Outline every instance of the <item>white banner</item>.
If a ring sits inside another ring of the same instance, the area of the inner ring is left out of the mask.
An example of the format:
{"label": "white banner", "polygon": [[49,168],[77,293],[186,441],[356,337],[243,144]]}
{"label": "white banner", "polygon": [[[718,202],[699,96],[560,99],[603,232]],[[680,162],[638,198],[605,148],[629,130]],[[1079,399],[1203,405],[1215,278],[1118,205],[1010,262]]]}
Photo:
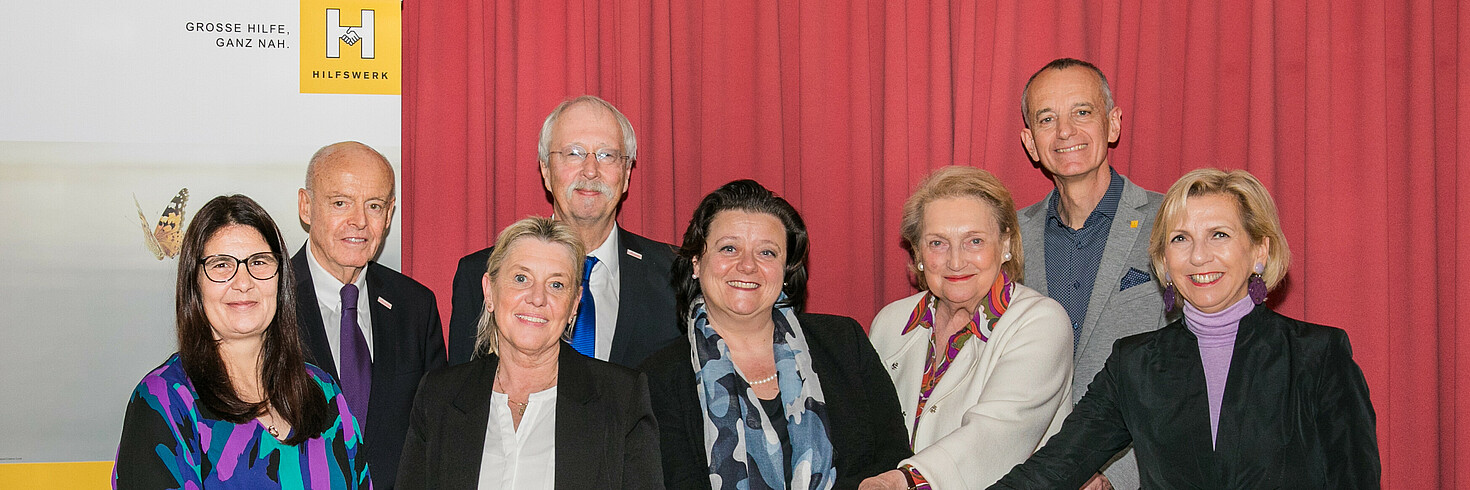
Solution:
{"label": "white banner", "polygon": [[[173,292],[177,260],[156,258],[146,242],[172,200],[187,187],[182,223],[188,223],[197,209],[216,195],[242,193],[260,202],[276,220],[294,253],[307,237],[297,217],[296,190],[302,187],[307,160],[318,147],[341,140],[359,140],[383,152],[396,168],[400,161],[400,2],[343,2],[259,0],[254,2],[65,0],[48,2],[9,2],[0,24],[0,217],[0,376],[0,463],[104,461],[113,459],[125,406],[137,381],[175,350]],[[349,73],[371,73],[373,86],[361,90],[322,81]],[[399,237],[391,233],[379,262],[397,268],[400,261]],[[325,45],[337,48],[339,58],[373,58],[325,61]],[[335,8],[337,26],[315,25]]]}

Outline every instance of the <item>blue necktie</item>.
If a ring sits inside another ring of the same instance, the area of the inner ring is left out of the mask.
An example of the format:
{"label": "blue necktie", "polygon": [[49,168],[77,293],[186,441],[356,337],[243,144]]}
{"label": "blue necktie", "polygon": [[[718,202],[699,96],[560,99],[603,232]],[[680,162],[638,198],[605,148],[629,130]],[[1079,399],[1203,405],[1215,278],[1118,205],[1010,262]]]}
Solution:
{"label": "blue necktie", "polygon": [[359,327],[357,319],[359,290],[355,284],[348,284],[341,289],[342,309],[342,316],[340,324],[340,384],[352,415],[357,419],[359,427],[365,427],[371,386],[371,365],[372,361],[365,337]]}
{"label": "blue necktie", "polygon": [[595,327],[596,321],[595,307],[590,285],[590,276],[594,267],[598,263],[598,258],[588,255],[585,261],[582,283],[583,288],[573,334],[570,344],[577,351],[589,357],[595,357],[596,341]]}

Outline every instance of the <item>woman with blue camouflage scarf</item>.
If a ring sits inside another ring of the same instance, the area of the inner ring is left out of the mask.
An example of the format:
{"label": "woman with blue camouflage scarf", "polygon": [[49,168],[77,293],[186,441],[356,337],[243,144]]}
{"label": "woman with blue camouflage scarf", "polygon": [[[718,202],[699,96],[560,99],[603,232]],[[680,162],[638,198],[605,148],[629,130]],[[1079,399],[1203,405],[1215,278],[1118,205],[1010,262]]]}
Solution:
{"label": "woman with blue camouflage scarf", "polygon": [[850,318],[801,312],[806,295],[807,231],[792,205],[752,180],[729,183],[702,199],[686,232],[673,275],[686,336],[650,357],[642,366],[650,379],[650,392],[659,426],[665,483],[669,488],[768,489],[808,489],[853,488],[863,479],[891,468],[909,454],[895,392],[862,328]]}

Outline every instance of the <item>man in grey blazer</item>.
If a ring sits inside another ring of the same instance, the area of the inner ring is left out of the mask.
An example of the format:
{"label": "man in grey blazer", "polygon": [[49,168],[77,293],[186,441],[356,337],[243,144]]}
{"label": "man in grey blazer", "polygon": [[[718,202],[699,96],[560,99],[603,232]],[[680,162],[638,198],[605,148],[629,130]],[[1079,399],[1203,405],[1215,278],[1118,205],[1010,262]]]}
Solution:
{"label": "man in grey blazer", "polygon": [[[1075,371],[1072,392],[1074,403],[1084,395],[1088,384],[1101,369],[1116,339],[1157,329],[1166,324],[1161,291],[1150,275],[1149,235],[1163,196],[1135,185],[1110,166],[1108,149],[1120,136],[1121,109],[1115,107],[1105,76],[1097,67],[1085,61],[1067,58],[1052,61],[1032,76],[1023,92],[1022,109],[1025,126],[1020,137],[1032,161],[1037,162],[1056,187],[1042,200],[1018,212],[1025,257],[1025,284],[1057,300],[1066,308],[1073,326]],[[1122,452],[1083,488],[1139,488],[1139,476],[1131,447]]]}

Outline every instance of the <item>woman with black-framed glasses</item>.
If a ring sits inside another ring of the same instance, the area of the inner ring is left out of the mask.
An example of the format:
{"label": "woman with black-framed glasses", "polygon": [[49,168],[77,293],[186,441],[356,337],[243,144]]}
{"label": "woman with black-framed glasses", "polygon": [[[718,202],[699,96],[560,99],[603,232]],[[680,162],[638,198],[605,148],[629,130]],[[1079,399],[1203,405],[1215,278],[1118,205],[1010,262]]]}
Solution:
{"label": "woman with black-framed glasses", "polygon": [[276,224],[258,204],[242,194],[215,198],[200,209],[184,235],[176,285],[176,326],[179,351],[142,379],[132,394],[126,413],[113,476],[113,488],[371,488],[365,460],[357,455],[362,445],[360,426],[347,410],[338,385],[323,371],[306,363],[297,330],[293,291],[289,261],[283,260],[285,247]]}

